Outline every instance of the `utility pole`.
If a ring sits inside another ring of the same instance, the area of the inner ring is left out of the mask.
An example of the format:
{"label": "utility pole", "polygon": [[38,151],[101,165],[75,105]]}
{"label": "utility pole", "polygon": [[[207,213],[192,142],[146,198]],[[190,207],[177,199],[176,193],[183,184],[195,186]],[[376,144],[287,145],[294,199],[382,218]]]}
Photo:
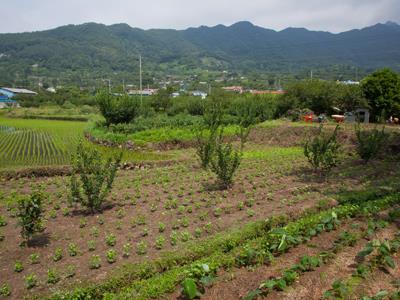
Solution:
{"label": "utility pole", "polygon": [[140,54],[139,57],[139,65],[140,71],[139,69],[140,73],[139,75],[140,79],[140,97],[141,105],[142,107],[143,101],[142,97],[143,99],[142,83],[142,58]]}
{"label": "utility pole", "polygon": [[111,81],[112,80],[108,79],[108,84],[109,94],[111,94]]}
{"label": "utility pole", "polygon": [[313,71],[311,70],[310,75],[311,81],[313,78]]}
{"label": "utility pole", "polygon": [[123,78],[123,93],[125,93],[125,80]]}

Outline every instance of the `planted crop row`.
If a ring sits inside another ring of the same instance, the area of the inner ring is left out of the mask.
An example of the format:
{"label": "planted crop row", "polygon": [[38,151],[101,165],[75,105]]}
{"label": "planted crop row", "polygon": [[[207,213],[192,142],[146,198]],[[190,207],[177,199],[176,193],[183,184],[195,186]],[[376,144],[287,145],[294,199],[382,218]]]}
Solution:
{"label": "planted crop row", "polygon": [[59,293],[53,296],[52,299],[77,299],[90,297],[95,298],[105,295],[111,299],[146,299],[160,297],[175,290],[176,286],[184,280],[187,275],[191,273],[193,269],[205,264],[212,270],[237,265],[237,266],[253,264],[268,259],[271,254],[277,255],[321,232],[332,229],[339,219],[356,216],[364,212],[370,213],[379,211],[399,202],[399,195],[395,194],[381,199],[358,204],[345,204],[333,209],[310,215],[291,222],[283,227],[266,228],[258,227],[262,229],[256,237],[243,243],[236,243],[228,238],[219,246],[202,251],[200,255],[195,255],[190,251],[183,254],[177,254],[172,258],[168,256],[156,261],[136,265],[129,271],[124,274],[124,279],[119,278],[111,279],[105,283],[78,289],[70,293]]}
{"label": "planted crop row", "polygon": [[0,166],[13,165],[38,165],[61,164],[68,163],[70,155],[70,153],[64,149],[63,145],[59,143],[55,143],[53,136],[49,133],[36,130],[26,129],[20,129],[22,130],[8,131],[0,130]]}
{"label": "planted crop row", "polygon": [[291,285],[304,273],[315,270],[319,266],[329,263],[339,252],[343,251],[345,247],[354,246],[358,240],[367,236],[372,236],[379,230],[385,227],[389,223],[382,221],[368,221],[368,230],[357,234],[343,231],[333,243],[330,249],[322,251],[314,256],[303,256],[298,263],[287,269],[283,270],[282,275],[276,278],[269,279],[261,283],[257,289],[249,291],[244,300],[251,300],[256,298],[261,295],[266,296],[272,291],[282,291],[287,287]]}

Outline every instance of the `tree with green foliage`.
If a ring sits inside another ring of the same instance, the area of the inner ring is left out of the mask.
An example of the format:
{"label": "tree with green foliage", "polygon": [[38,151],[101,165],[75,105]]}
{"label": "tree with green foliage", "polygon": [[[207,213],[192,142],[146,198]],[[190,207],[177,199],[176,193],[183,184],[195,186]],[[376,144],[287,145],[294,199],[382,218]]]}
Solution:
{"label": "tree with green foliage", "polygon": [[96,96],[96,100],[99,107],[101,113],[106,121],[106,125],[108,126],[112,124],[128,123],[134,120],[139,115],[140,111],[140,102],[135,98],[128,95],[117,96],[111,95],[105,91],[101,91]]}
{"label": "tree with green foliage", "polygon": [[227,188],[232,185],[233,181],[233,177],[235,173],[239,167],[242,159],[243,153],[244,139],[241,143],[239,149],[235,149],[232,142],[224,142],[223,131],[224,127],[220,127],[218,134],[215,140],[214,148],[212,152],[210,161],[209,165],[212,172],[216,174],[220,183],[222,188]]}
{"label": "tree with green foliage", "polygon": [[359,122],[355,127],[355,132],[357,140],[356,147],[357,152],[362,159],[367,163],[370,160],[377,157],[380,151],[384,145],[387,140],[387,135],[384,130],[385,129],[384,125],[380,131],[377,127],[371,130],[362,130]]}
{"label": "tree with green foliage", "polygon": [[122,151],[114,160],[110,158],[105,161],[99,151],[92,146],[86,145],[82,142],[80,142],[75,153],[72,158],[72,173],[70,179],[70,200],[73,202],[78,202],[83,206],[88,208],[92,213],[96,210],[100,209],[106,197],[111,191],[115,176],[122,157]]}
{"label": "tree with green foliage", "polygon": [[152,107],[153,107],[155,111],[166,111],[171,107],[172,103],[171,99],[171,95],[174,91],[173,86],[169,86],[163,89],[159,89],[157,94],[153,97],[152,102]]}
{"label": "tree with green foliage", "polygon": [[371,74],[362,80],[361,85],[364,94],[371,108],[372,119],[376,121],[384,114],[385,118],[392,116],[400,116],[400,75],[397,73],[389,69],[382,69]]}
{"label": "tree with green foliage", "polygon": [[46,199],[46,197],[42,189],[38,188],[33,191],[30,196],[26,197],[22,197],[18,199],[18,210],[19,224],[21,227],[21,234],[27,243],[31,237],[36,233],[42,231],[43,227],[42,225],[43,203]]}
{"label": "tree with green foliage", "polygon": [[332,168],[338,164],[339,158],[340,149],[340,145],[337,141],[337,134],[340,126],[337,126],[332,134],[328,134],[323,131],[323,125],[321,125],[316,136],[310,138],[305,142],[304,147],[304,154],[310,163],[313,167],[315,171],[319,170],[322,171],[329,172]]}

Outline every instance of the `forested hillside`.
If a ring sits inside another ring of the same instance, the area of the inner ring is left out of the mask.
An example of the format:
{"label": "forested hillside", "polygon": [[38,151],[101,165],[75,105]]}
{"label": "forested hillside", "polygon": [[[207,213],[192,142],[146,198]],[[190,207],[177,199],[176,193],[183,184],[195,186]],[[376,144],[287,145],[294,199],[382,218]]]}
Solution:
{"label": "forested hillside", "polygon": [[159,29],[145,30],[133,28],[126,24],[117,24],[109,26],[93,23],[78,25],[69,25],[46,31],[14,34],[0,34],[0,82],[7,84],[22,85],[27,78],[46,78],[50,85],[65,82],[82,83],[103,78],[134,78],[138,68],[138,53],[144,56],[145,78],[168,74],[191,74],[201,70],[213,70],[250,71],[281,74],[296,73],[306,70],[322,68],[331,68],[338,65],[347,67],[352,70],[356,68],[370,71],[384,66],[400,70],[400,25],[390,22],[361,29],[336,34],[312,31],[302,28],[290,28],[280,31],[276,31],[256,26],[248,22],[239,22],[230,26],[201,27],[182,30],[173,30]]}

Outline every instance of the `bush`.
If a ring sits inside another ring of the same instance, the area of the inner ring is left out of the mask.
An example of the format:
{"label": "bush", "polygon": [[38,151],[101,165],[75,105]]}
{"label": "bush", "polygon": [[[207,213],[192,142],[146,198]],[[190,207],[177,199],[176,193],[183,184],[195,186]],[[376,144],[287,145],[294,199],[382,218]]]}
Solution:
{"label": "bush", "polygon": [[242,147],[238,150],[233,147],[232,143],[223,143],[223,128],[219,129],[219,134],[215,142],[215,147],[211,155],[210,163],[210,167],[211,171],[215,173],[221,183],[223,188],[229,187],[233,182],[233,178],[234,174],[240,165],[242,157]]}
{"label": "bush", "polygon": [[371,159],[375,159],[384,145],[387,139],[387,135],[384,131],[384,126],[380,131],[376,126],[373,130],[367,131],[363,131],[359,123],[355,127],[355,131],[357,139],[357,152],[362,159],[367,163]]}
{"label": "bush", "polygon": [[[72,202],[77,202],[90,209],[92,213],[96,210],[100,209],[102,204],[112,188],[113,183],[122,155],[122,151],[114,161],[110,158],[104,163],[101,155],[99,151],[92,147],[86,146],[81,142],[78,146],[75,154],[72,158],[72,174],[70,179],[71,197]],[[78,181],[78,175],[80,179]]]}
{"label": "bush", "polygon": [[28,197],[22,197],[18,199],[18,210],[19,224],[21,227],[21,234],[23,238],[27,241],[36,233],[42,231],[42,217],[43,209],[42,204],[45,200],[45,195],[41,189],[37,189]]}
{"label": "bush", "polygon": [[321,125],[318,132],[317,136],[314,137],[307,140],[304,146],[304,154],[307,158],[311,165],[313,166],[315,171],[320,170],[328,172],[338,163],[338,158],[340,147],[336,139],[339,126],[336,127],[332,135],[328,135],[323,132],[323,125]]}
{"label": "bush", "polygon": [[203,129],[200,129],[196,130],[196,154],[200,163],[201,167],[205,170],[207,169],[210,163],[213,152],[215,148],[216,134],[216,129],[212,130],[206,137],[205,130]]}
{"label": "bush", "polygon": [[119,96],[113,96],[106,92],[99,92],[96,96],[97,103],[99,107],[101,113],[105,119],[108,127],[111,124],[129,123],[133,120],[139,115],[140,109],[140,105],[139,101],[135,98],[131,97],[127,95]]}

